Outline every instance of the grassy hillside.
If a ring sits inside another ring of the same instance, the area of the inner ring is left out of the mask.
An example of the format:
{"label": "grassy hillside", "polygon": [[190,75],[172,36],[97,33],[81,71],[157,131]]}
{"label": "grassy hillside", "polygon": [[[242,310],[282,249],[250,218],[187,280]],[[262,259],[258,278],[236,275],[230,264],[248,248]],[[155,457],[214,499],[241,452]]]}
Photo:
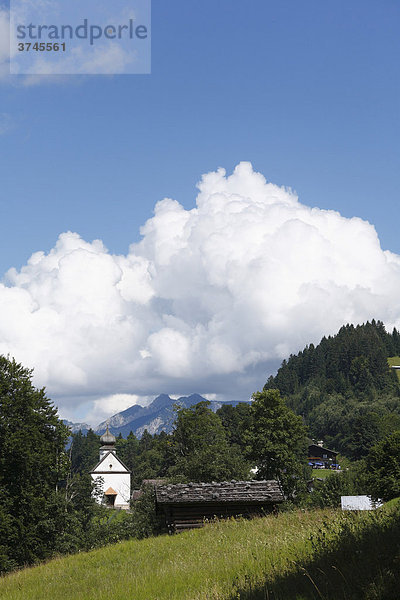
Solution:
{"label": "grassy hillside", "polygon": [[391,586],[395,586],[399,561],[400,513],[396,505],[388,509],[382,509],[373,514],[354,514],[331,511],[296,511],[249,521],[233,521],[212,524],[201,530],[190,531],[176,536],[166,536],[139,541],[126,542],[87,553],[57,559],[45,564],[9,575],[0,580],[0,598],[6,600],[40,600],[48,598],[90,600],[141,600],[272,599],[279,600],[324,598],[329,599],[392,599]]}

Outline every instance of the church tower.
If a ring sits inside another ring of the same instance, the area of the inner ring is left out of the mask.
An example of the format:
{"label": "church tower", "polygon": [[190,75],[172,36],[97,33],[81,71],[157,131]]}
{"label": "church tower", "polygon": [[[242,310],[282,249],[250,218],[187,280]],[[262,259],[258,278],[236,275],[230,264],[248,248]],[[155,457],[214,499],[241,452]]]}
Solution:
{"label": "church tower", "polygon": [[123,463],[117,456],[115,447],[116,439],[114,435],[110,432],[107,424],[106,432],[100,438],[101,443],[99,461],[90,473],[93,480],[97,481],[101,479],[101,483],[103,494],[99,501],[100,503],[112,508],[128,509],[130,505],[131,485],[130,483],[131,473]]}
{"label": "church tower", "polygon": [[100,438],[100,442],[103,444],[100,448],[100,460],[109,452],[116,454],[116,450],[115,446],[116,440],[115,436],[109,432],[109,427],[107,423],[106,431]]}

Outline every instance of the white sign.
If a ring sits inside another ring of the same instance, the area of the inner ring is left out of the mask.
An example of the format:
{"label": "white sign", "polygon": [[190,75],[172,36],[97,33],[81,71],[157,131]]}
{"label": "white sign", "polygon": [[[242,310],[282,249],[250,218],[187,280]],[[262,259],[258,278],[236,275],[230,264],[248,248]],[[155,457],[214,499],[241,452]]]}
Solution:
{"label": "white sign", "polygon": [[342,510],[373,510],[378,507],[382,505],[382,501],[373,501],[370,496],[364,495],[358,495],[356,496],[341,496],[341,506]]}

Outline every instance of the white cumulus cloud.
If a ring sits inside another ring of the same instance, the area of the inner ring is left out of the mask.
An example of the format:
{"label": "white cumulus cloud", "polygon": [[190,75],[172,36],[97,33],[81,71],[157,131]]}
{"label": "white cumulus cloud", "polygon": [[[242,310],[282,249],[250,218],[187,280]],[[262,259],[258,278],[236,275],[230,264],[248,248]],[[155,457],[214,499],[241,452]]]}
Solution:
{"label": "white cumulus cloud", "polygon": [[195,208],[187,210],[174,200],[164,199],[156,204],[154,216],[141,228],[142,240],[131,246],[126,256],[111,255],[100,241],[86,242],[76,233],[62,233],[50,253],[36,252],[19,272],[11,268],[0,288],[0,353],[9,354],[27,366],[34,367],[36,384],[45,385],[63,413],[81,417],[83,403],[92,417],[125,408],[130,395],[147,398],[160,393],[181,394],[195,392],[233,399],[247,399],[266,379],[283,358],[349,322],[357,323],[374,318],[383,320],[389,327],[400,325],[400,256],[382,250],[374,226],[359,218],[346,219],[337,212],[311,208],[299,202],[293,191],[269,183],[247,163],[240,163],[229,177],[223,169],[207,174],[201,180]]}

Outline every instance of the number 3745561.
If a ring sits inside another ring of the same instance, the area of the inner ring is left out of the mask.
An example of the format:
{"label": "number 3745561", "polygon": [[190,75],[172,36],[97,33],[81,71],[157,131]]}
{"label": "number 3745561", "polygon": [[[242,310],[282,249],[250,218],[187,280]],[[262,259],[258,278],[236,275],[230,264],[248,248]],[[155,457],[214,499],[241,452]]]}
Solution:
{"label": "number 3745561", "polygon": [[56,52],[60,51],[64,52],[66,50],[66,46],[65,42],[61,43],[31,43],[25,42],[27,43],[18,43],[18,51],[22,52],[24,51],[28,51],[47,52],[52,51]]}

